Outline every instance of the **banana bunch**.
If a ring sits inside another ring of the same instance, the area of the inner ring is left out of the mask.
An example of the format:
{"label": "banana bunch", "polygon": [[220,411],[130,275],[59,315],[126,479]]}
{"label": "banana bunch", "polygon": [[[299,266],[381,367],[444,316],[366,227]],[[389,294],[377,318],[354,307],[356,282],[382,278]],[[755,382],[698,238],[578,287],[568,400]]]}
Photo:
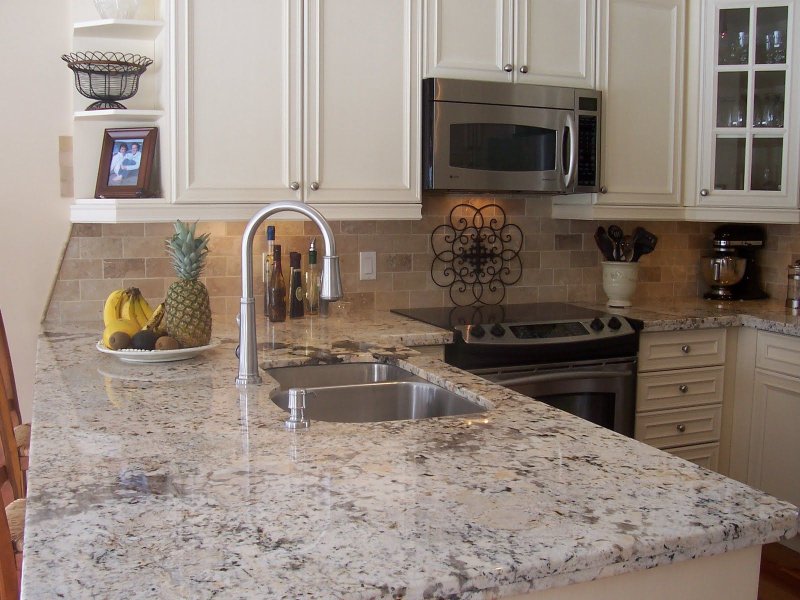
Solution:
{"label": "banana bunch", "polygon": [[103,312],[104,325],[107,327],[112,323],[121,320],[130,321],[137,325],[138,329],[143,329],[149,322],[153,314],[153,310],[138,288],[134,287],[130,287],[126,289],[119,289],[112,292],[106,299]]}
{"label": "banana bunch", "polygon": [[162,302],[153,310],[150,318],[143,328],[145,330],[151,331],[158,336],[162,336],[167,335],[165,316],[166,313],[165,308],[165,304]]}

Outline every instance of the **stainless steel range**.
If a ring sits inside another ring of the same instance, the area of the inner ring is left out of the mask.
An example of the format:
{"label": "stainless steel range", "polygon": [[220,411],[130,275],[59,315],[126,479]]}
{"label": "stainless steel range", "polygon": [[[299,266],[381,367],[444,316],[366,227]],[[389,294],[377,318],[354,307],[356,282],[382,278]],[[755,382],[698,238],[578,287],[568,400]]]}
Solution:
{"label": "stainless steel range", "polygon": [[410,309],[395,309],[391,311],[455,332],[455,341],[444,349],[446,362],[536,399],[628,436],[633,436],[635,410],[636,360],[640,322],[626,318],[563,303],[528,304]]}

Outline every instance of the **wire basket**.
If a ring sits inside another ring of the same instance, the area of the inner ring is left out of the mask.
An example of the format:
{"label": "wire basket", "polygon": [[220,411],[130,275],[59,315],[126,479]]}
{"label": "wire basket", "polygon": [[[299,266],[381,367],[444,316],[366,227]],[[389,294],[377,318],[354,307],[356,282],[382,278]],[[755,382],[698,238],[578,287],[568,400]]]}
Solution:
{"label": "wire basket", "polygon": [[108,109],[125,109],[126,107],[117,101],[127,99],[135,95],[138,89],[140,75],[153,63],[152,59],[136,54],[127,54],[112,52],[99,52],[90,51],[65,54],[61,57],[74,73],[76,89],[84,96],[97,101],[87,106],[86,111]]}

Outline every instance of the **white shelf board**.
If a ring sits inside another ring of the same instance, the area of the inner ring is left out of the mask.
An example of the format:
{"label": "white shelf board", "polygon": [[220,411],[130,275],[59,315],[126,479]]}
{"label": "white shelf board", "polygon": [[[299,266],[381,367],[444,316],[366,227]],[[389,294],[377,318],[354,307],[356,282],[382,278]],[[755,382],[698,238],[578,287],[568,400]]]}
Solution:
{"label": "white shelf board", "polygon": [[165,24],[162,20],[157,20],[109,19],[100,19],[74,23],[73,33],[75,37],[96,37],[153,40]]}
{"label": "white shelf board", "polygon": [[[71,223],[129,223],[152,222],[173,222],[177,219],[188,221],[198,220],[205,221],[247,221],[267,203],[196,204],[171,203],[164,198],[120,199],[105,199],[86,198],[75,200],[70,209]],[[399,219],[421,219],[421,203],[410,204],[372,204],[368,206],[361,204],[310,204],[330,220]],[[275,214],[276,220],[295,220],[306,218],[296,213],[286,212]]]}
{"label": "white shelf board", "polygon": [[164,116],[164,110],[128,109],[112,109],[108,110],[78,111],[73,113],[74,120],[83,120],[87,119],[96,120],[123,121],[142,121],[153,122]]}

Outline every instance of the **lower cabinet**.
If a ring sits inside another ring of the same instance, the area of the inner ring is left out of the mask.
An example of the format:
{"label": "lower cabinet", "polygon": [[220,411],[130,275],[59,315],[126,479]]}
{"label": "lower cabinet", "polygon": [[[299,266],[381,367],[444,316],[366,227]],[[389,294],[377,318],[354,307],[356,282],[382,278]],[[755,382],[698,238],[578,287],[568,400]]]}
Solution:
{"label": "lower cabinet", "polygon": [[664,450],[709,469],[718,470],[723,420],[723,398],[725,385],[726,333],[725,328],[668,332],[651,332],[642,334],[640,343],[636,406],[635,439]]}

